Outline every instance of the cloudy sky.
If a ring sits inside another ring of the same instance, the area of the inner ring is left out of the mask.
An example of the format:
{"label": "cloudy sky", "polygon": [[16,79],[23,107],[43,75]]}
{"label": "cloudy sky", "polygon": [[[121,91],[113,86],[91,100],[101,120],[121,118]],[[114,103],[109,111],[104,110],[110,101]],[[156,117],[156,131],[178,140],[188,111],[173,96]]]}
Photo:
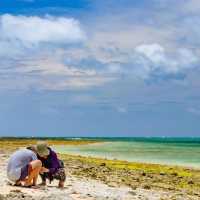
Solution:
{"label": "cloudy sky", "polygon": [[105,0],[0,0],[0,7],[0,136],[7,136],[157,136],[200,136],[200,24],[200,0]]}

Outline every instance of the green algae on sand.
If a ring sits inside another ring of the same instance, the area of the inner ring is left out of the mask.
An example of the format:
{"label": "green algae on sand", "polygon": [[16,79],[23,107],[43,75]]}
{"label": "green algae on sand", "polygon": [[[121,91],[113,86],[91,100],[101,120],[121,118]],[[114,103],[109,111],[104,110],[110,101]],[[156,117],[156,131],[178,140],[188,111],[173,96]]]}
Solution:
{"label": "green algae on sand", "polygon": [[25,147],[30,145],[34,145],[40,140],[46,141],[49,145],[83,145],[95,143],[99,142],[100,141],[90,140],[65,140],[61,139],[41,138],[0,138],[0,147],[1,151],[3,149],[13,150],[18,148]]}
{"label": "green algae on sand", "polygon": [[138,163],[123,161],[102,159],[87,157],[67,155],[59,155],[65,162],[66,168],[74,175],[81,177],[86,177],[96,179],[104,182],[109,185],[125,185],[129,186],[133,188],[141,187],[147,189],[152,189],[171,190],[177,192],[183,192],[189,194],[196,195],[200,197],[200,171],[192,169],[181,167],[163,165]]}

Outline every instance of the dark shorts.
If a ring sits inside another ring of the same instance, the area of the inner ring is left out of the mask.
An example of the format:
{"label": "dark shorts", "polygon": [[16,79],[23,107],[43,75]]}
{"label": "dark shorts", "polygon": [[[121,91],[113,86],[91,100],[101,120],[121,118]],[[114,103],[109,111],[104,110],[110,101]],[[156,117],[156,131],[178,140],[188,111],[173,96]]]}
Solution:
{"label": "dark shorts", "polygon": [[46,173],[40,174],[43,181],[47,181],[45,180],[48,179],[50,180],[50,182],[54,180],[54,179],[59,180],[64,182],[66,179],[65,169],[63,168],[59,168],[57,172],[54,174],[53,173],[50,177],[49,173]]}
{"label": "dark shorts", "polygon": [[63,168],[59,168],[57,172],[54,174],[53,175],[53,179],[60,180],[61,181],[65,181],[66,179],[65,169]]}
{"label": "dark shorts", "polygon": [[21,175],[19,180],[23,181],[21,180],[23,180],[28,176],[29,172],[29,164],[25,166],[21,169]]}

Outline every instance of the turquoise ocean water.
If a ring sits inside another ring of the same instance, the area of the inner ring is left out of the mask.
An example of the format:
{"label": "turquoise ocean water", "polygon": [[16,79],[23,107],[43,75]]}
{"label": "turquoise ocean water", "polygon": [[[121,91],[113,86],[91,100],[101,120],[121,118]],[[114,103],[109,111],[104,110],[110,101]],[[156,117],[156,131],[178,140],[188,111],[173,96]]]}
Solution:
{"label": "turquoise ocean water", "polygon": [[[87,145],[69,146],[56,146],[54,147],[58,152],[76,155],[89,156],[101,158],[114,159],[130,161],[142,162],[147,163],[157,163],[162,164],[177,165],[191,167],[200,168],[200,138],[93,138],[98,140],[103,141],[103,143],[91,144]],[[78,137],[73,139],[79,139]],[[83,140],[88,138],[82,138]]]}

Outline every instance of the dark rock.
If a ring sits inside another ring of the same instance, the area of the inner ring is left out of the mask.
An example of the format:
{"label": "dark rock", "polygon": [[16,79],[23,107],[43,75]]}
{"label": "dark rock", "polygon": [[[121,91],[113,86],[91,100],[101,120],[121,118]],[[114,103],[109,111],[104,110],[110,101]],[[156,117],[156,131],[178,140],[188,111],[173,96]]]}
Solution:
{"label": "dark rock", "polygon": [[187,184],[191,184],[191,185],[195,183],[191,180],[187,182],[189,183]]}
{"label": "dark rock", "polygon": [[106,166],[106,163],[101,163],[100,166]]}
{"label": "dark rock", "polygon": [[161,177],[162,176],[167,175],[163,172],[160,172]]}
{"label": "dark rock", "polygon": [[178,173],[174,172],[170,175],[177,176],[178,176]]}
{"label": "dark rock", "polygon": [[146,176],[146,173],[144,172],[142,172],[142,176]]}
{"label": "dark rock", "polygon": [[136,196],[137,195],[136,192],[133,191],[129,191],[129,195],[130,193],[131,195]]}
{"label": "dark rock", "polygon": [[152,188],[148,185],[144,185],[143,188],[149,190]]}
{"label": "dark rock", "polygon": [[134,190],[138,189],[137,188],[137,186],[135,185],[130,185],[130,187]]}

